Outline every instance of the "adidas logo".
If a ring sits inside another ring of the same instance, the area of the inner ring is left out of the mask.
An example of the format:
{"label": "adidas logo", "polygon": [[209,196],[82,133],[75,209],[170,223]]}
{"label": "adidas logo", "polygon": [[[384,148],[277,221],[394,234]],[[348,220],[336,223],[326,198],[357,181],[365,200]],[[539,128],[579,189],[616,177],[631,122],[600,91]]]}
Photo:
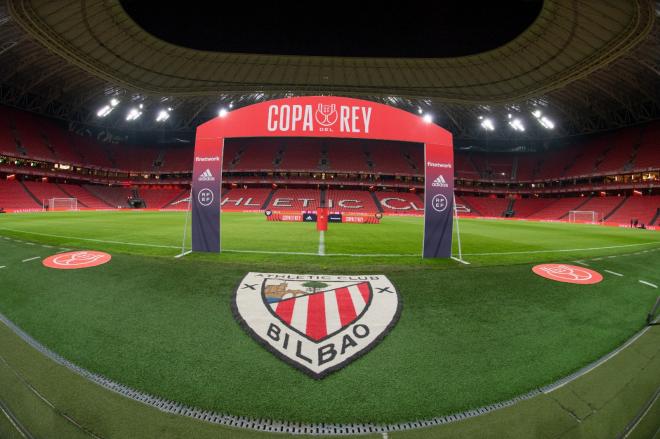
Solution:
{"label": "adidas logo", "polygon": [[198,181],[215,181],[215,179],[213,175],[210,170],[211,169],[207,169],[199,176]]}
{"label": "adidas logo", "polygon": [[442,175],[440,175],[432,182],[432,186],[435,187],[448,187],[448,185],[446,182],[446,181]]}

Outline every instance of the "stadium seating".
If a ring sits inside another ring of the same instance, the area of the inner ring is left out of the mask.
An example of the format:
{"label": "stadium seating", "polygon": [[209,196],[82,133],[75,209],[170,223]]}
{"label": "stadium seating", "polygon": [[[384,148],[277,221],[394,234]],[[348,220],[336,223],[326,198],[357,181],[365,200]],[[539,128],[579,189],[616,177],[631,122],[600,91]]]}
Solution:
{"label": "stadium seating", "polygon": [[649,226],[651,221],[660,207],[660,196],[656,195],[657,196],[632,196],[627,198],[625,202],[612,216],[607,219],[607,222],[625,224],[629,224],[631,219],[638,219],[640,223],[642,223]]}
{"label": "stadium seating", "polygon": [[132,192],[130,188],[124,187],[93,185],[83,185],[83,187],[96,197],[102,200],[106,203],[114,208],[124,208],[129,207],[128,200],[132,196]]}
{"label": "stadium seating", "polygon": [[0,154],[9,155],[9,156],[18,157],[19,155],[14,137],[10,127],[9,112],[7,108],[0,106]]}
{"label": "stadium seating", "polygon": [[57,159],[60,163],[82,165],[84,165],[83,158],[73,147],[71,138],[69,134],[59,126],[50,120],[43,119],[38,122],[44,136],[45,141],[50,144]]}
{"label": "stadium seating", "polygon": [[480,178],[488,180],[510,180],[512,176],[514,167],[513,161],[514,155],[510,154],[495,153],[491,154],[485,153],[473,153],[469,155],[469,161],[478,172]]}
{"label": "stadium seating", "polygon": [[354,141],[346,141],[332,146],[327,152],[328,158],[328,164],[330,169],[336,171],[345,171],[360,172],[367,173],[372,171],[368,165],[363,143]]}
{"label": "stadium seating", "polygon": [[475,168],[473,164],[470,160],[468,154],[459,152],[454,155],[455,177],[460,178],[475,180],[479,179],[480,177],[479,171]]}
{"label": "stadium seating", "polygon": [[577,210],[578,206],[588,201],[588,199],[584,197],[568,197],[566,198],[560,198],[554,199],[554,202],[534,213],[527,217],[531,219],[548,220],[558,220],[562,217],[566,216],[570,210]]}
{"label": "stadium seating", "polygon": [[[184,147],[172,147],[164,149],[164,154],[163,161],[159,169],[160,171],[167,172],[191,172],[193,161],[193,147],[189,145]],[[225,154],[225,163],[228,164],[227,157]]]}
{"label": "stadium seating", "polygon": [[38,200],[43,204],[48,204],[47,201],[52,198],[70,198],[70,196],[61,190],[59,186],[53,183],[41,182],[28,181],[24,181],[23,183],[28,191]]}
{"label": "stadium seating", "polygon": [[189,190],[185,190],[181,188],[161,188],[157,187],[140,187],[138,190],[139,197],[145,202],[146,208],[157,209],[164,208],[174,201],[180,198],[181,195],[185,193],[187,195],[189,194]]}
{"label": "stadium seating", "polygon": [[614,209],[624,201],[625,201],[625,197],[618,197],[615,196],[611,197],[593,197],[588,200],[584,205],[580,206],[579,211],[593,211],[597,213],[597,220],[601,221],[605,219]]}
{"label": "stadium seating", "polygon": [[366,213],[370,214],[378,212],[379,210],[370,192],[365,191],[345,190],[331,190],[327,192],[327,204],[326,204],[331,212],[354,213]]}
{"label": "stadium seating", "polygon": [[513,179],[517,181],[530,181],[534,180],[539,167],[540,155],[536,153],[527,153],[518,155],[517,160],[516,174]]}
{"label": "stadium seating", "polygon": [[472,206],[466,201],[464,197],[455,194],[456,206],[457,212],[459,216],[475,217],[480,216],[480,213]]}
{"label": "stadium seating", "polygon": [[315,210],[319,205],[320,197],[320,193],[318,190],[296,189],[279,189],[273,194],[269,203],[266,209],[277,211],[294,211],[299,212],[307,210]]}
{"label": "stadium seating", "polygon": [[657,169],[660,167],[660,139],[655,139],[652,144],[650,139],[649,143],[645,143],[640,146],[635,159],[635,170],[644,171],[644,170]]}
{"label": "stadium seating", "polygon": [[70,136],[74,150],[83,158],[83,161],[88,167],[106,169],[111,169],[116,168],[109,157],[109,154],[102,144],[88,137],[80,136],[73,134]]}
{"label": "stadium seating", "polygon": [[321,159],[321,145],[316,142],[311,142],[306,139],[288,139],[282,156],[282,160],[279,165],[280,169],[296,171],[312,171],[320,169],[319,163]]}
{"label": "stadium seating", "polygon": [[400,144],[395,142],[378,142],[378,144],[372,143],[368,143],[367,154],[372,163],[373,172],[385,174],[398,174],[411,175],[416,173],[403,154]]}
{"label": "stadium seating", "polygon": [[410,215],[421,215],[424,211],[424,203],[423,198],[416,194],[408,192],[374,192],[385,214]]}
{"label": "stadium seating", "polygon": [[19,111],[13,111],[10,115],[10,119],[14,121],[16,137],[19,144],[19,151],[22,156],[28,157],[40,160],[51,161],[57,160],[53,150],[49,149],[43,137],[40,133],[40,127],[38,123],[31,114]]}
{"label": "stadium seating", "polygon": [[608,137],[610,148],[602,161],[598,166],[598,172],[603,173],[614,173],[626,170],[626,166],[630,163],[633,150],[633,146],[639,135],[639,129],[624,129]]}
{"label": "stadium seating", "polygon": [[14,180],[0,180],[0,206],[9,211],[12,210],[38,210],[42,209],[42,205],[36,202],[19,182]]}
{"label": "stadium seating", "polygon": [[61,190],[71,197],[78,199],[78,208],[101,209],[108,209],[114,207],[106,203],[92,194],[83,187],[75,184],[58,184]]}
{"label": "stadium seating", "polygon": [[509,200],[505,198],[477,197],[478,196],[464,196],[460,198],[470,206],[474,208],[481,216],[492,217],[502,217],[508,206]]}
{"label": "stadium seating", "polygon": [[535,213],[540,211],[548,207],[557,200],[554,198],[523,198],[515,200],[513,207],[514,213],[515,211],[514,218],[528,218]]}
{"label": "stadium seating", "polygon": [[189,210],[190,204],[190,191],[188,190],[181,193],[176,199],[162,209],[173,210]]}
{"label": "stadium seating", "polygon": [[256,211],[261,210],[268,197],[271,193],[273,189],[257,188],[250,188],[246,189],[242,188],[235,188],[222,193],[222,209],[225,211],[244,211],[249,210]]}
{"label": "stadium seating", "polygon": [[587,142],[583,147],[578,149],[578,153],[573,162],[566,170],[564,174],[566,176],[574,176],[594,174],[596,172],[597,160],[604,154],[605,146],[601,139],[598,139]]}
{"label": "stadium seating", "polygon": [[[110,155],[113,158],[114,166],[118,169],[131,172],[150,172],[154,171],[154,164],[159,155],[159,151],[155,148],[146,146],[140,146],[121,144],[106,145]],[[193,164],[191,160],[189,167]]]}
{"label": "stadium seating", "polygon": [[247,171],[266,171],[276,169],[275,160],[278,152],[282,149],[281,145],[274,143],[269,139],[241,139],[242,144],[241,153],[234,168]]}

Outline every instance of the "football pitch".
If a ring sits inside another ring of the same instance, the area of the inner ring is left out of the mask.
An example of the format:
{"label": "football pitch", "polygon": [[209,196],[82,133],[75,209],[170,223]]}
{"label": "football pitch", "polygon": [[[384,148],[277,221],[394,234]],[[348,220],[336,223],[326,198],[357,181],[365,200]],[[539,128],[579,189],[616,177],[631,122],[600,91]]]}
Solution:
{"label": "football pitch", "polygon": [[[333,423],[388,423],[432,418],[503,401],[557,381],[616,348],[644,326],[644,318],[659,292],[650,285],[660,285],[660,232],[574,224],[468,219],[460,220],[463,256],[470,266],[451,260],[422,260],[422,218],[385,217],[381,224],[330,224],[325,237],[325,256],[318,256],[319,236],[313,223],[268,222],[261,214],[225,213],[222,217],[222,254],[193,254],[180,258],[185,220],[183,212],[120,211],[0,215],[1,313],[42,344],[77,365],[135,389],[195,407],[250,418]],[[247,271],[342,274],[386,274],[402,296],[403,310],[397,326],[372,352],[321,381],[313,380],[274,357],[245,333],[232,316],[230,302],[237,284]],[[554,282],[532,274],[534,263],[552,262],[585,264],[604,275],[602,283],[586,286]],[[101,250],[113,254],[111,263],[88,270],[63,271],[44,268],[39,260],[63,249]]]}

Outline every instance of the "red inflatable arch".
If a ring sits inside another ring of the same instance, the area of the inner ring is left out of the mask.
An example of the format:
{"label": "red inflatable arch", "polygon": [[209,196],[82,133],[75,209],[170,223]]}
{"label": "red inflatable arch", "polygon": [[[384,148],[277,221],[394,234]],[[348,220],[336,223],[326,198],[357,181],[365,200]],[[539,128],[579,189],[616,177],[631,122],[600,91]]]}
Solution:
{"label": "red inflatable arch", "polygon": [[453,153],[452,136],[448,131],[411,113],[385,105],[363,100],[341,97],[314,96],[290,98],[268,101],[234,110],[199,126],[196,135],[191,202],[193,215],[192,228],[193,251],[220,252],[220,191],[222,175],[223,146],[225,139],[247,137],[308,137],[369,139],[423,143],[425,151],[425,223],[423,243],[423,257],[451,257],[453,197]]}

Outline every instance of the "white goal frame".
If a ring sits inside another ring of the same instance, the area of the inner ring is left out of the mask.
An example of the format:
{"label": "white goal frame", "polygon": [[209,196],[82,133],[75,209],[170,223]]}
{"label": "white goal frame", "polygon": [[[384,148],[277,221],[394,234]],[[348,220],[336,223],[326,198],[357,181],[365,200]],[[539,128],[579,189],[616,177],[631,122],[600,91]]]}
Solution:
{"label": "white goal frame", "polygon": [[78,211],[78,205],[77,198],[51,198],[44,201],[43,208],[45,210],[53,211],[57,210],[62,211],[66,210],[71,211]]}
{"label": "white goal frame", "polygon": [[568,221],[572,223],[579,222],[584,222],[589,223],[596,224],[600,223],[599,213],[596,211],[586,211],[570,210],[568,217]]}

